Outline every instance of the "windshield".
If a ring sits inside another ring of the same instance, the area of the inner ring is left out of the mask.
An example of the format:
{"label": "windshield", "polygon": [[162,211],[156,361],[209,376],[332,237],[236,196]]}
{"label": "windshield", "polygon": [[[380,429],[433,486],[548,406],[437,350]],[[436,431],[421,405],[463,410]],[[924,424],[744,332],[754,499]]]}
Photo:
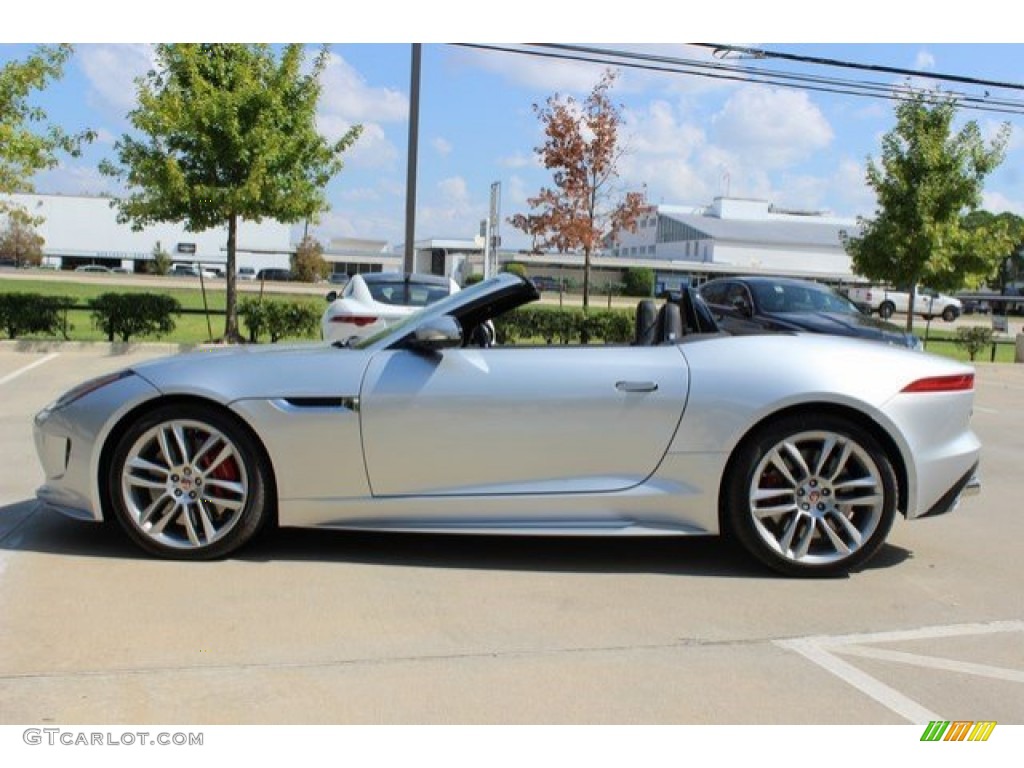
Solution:
{"label": "windshield", "polygon": [[446,285],[439,285],[435,283],[398,278],[390,280],[365,281],[372,298],[379,303],[400,306],[415,306],[420,307],[435,303],[449,295],[451,289]]}
{"label": "windshield", "polygon": [[861,314],[859,309],[852,302],[836,293],[815,287],[780,283],[758,284],[752,288],[761,311],[782,313],[821,312],[844,314]]}
{"label": "windshield", "polygon": [[423,307],[405,317],[401,320],[375,333],[365,337],[353,343],[353,347],[361,349],[371,346],[382,339],[393,334],[401,334],[402,330],[414,326],[423,318],[427,316],[440,316],[449,313],[450,309],[470,302],[479,295],[486,294],[492,290],[496,284],[504,281],[500,276],[496,276],[454,293],[441,300]]}

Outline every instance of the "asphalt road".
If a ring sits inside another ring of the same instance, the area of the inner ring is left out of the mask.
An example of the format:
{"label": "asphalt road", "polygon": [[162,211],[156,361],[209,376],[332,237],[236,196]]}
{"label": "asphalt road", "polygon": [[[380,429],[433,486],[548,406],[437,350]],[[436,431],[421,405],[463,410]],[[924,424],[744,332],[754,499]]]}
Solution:
{"label": "asphalt road", "polygon": [[0,724],[470,723],[809,724],[901,724],[960,719],[1024,724],[1024,568],[1021,564],[1024,424],[1024,365],[980,366],[975,426],[984,444],[982,493],[948,516],[909,523],[898,519],[889,543],[866,569],[845,579],[804,581],[775,578],[717,539],[584,540],[351,534],[340,532],[280,531],[226,561],[189,564],[142,557],[115,529],[72,521],[38,509],[32,495],[42,479],[31,443],[31,416],[67,387],[91,375],[172,350],[165,346],[139,346],[113,353],[107,345],[36,345],[2,342],[0,360]]}

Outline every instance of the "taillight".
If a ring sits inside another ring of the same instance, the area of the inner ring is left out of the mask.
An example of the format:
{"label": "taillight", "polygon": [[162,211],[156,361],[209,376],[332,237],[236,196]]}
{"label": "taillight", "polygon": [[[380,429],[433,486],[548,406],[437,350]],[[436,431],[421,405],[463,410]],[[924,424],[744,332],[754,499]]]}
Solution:
{"label": "taillight", "polygon": [[932,377],[920,379],[906,386],[901,392],[905,393],[950,392],[972,390],[974,386],[974,373]]}
{"label": "taillight", "polygon": [[338,315],[332,317],[330,320],[331,323],[352,324],[358,327],[363,327],[371,324],[377,321],[378,318],[374,316],[356,316]]}

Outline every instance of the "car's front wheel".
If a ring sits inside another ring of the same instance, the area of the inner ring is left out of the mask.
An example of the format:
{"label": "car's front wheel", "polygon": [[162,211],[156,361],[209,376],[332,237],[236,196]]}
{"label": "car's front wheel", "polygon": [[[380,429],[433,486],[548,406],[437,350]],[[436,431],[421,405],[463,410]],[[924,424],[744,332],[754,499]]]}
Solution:
{"label": "car's front wheel", "polygon": [[956,320],[959,314],[957,310],[954,306],[948,306],[943,309],[942,315],[942,319],[946,322],[952,322]]}
{"label": "car's front wheel", "polygon": [[222,557],[244,545],[261,529],[270,516],[268,492],[270,470],[251,436],[234,418],[212,407],[200,405],[165,405],[145,415],[121,436],[114,451],[109,470],[109,498],[112,511],[131,539],[148,552],[165,557],[196,560]]}
{"label": "car's front wheel", "polygon": [[887,320],[891,318],[895,311],[895,305],[889,301],[884,301],[879,308],[879,316],[883,319]]}
{"label": "car's front wheel", "polygon": [[891,464],[875,437],[854,422],[839,416],[795,415],[768,424],[743,443],[731,464],[732,474],[726,479],[724,518],[728,526],[747,551],[773,569],[789,576],[829,576],[847,573],[872,557],[883,543],[891,527],[896,511],[897,483]]}

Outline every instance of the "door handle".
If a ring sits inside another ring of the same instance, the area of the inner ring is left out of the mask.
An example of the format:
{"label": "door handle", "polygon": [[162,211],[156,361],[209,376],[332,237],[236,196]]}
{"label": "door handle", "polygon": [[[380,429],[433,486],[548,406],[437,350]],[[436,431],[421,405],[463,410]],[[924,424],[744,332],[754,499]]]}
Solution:
{"label": "door handle", "polygon": [[615,386],[617,390],[624,392],[635,392],[639,393],[656,391],[658,387],[657,383],[649,381],[618,381]]}

